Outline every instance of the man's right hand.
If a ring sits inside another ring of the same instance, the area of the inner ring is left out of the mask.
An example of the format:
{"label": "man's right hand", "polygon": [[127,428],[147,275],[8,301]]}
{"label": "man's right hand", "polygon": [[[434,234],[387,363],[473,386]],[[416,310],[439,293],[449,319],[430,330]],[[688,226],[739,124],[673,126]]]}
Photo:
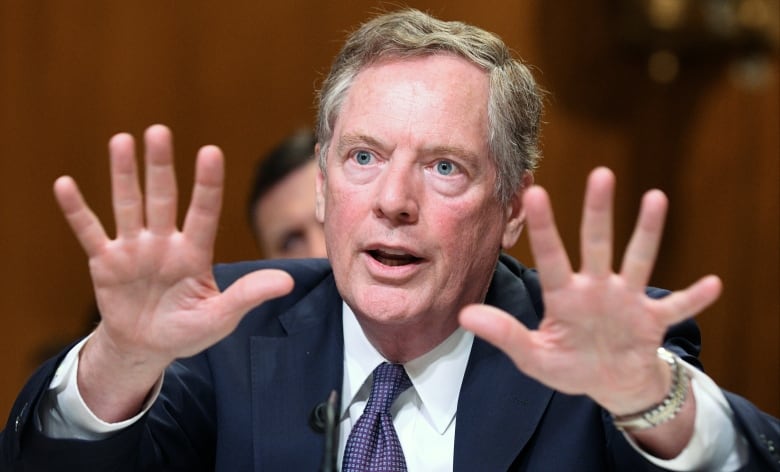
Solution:
{"label": "man's right hand", "polygon": [[167,365],[175,359],[196,354],[230,334],[247,311],[266,300],[286,294],[292,289],[292,279],[286,272],[271,270],[260,271],[244,276],[223,292],[219,291],[212,274],[213,247],[217,231],[223,187],[223,154],[216,146],[204,146],[198,153],[192,198],[181,230],[176,227],[177,195],[171,132],[161,124],[147,128],[145,135],[145,200],[140,187],[133,137],[120,133],[110,140],[112,198],[117,237],[110,239],[96,215],[90,210],[72,178],[63,176],[54,183],[55,196],[74,233],[87,254],[101,321],[92,337],[81,352],[78,375],[79,391],[90,409],[105,422],[116,422],[134,416]]}

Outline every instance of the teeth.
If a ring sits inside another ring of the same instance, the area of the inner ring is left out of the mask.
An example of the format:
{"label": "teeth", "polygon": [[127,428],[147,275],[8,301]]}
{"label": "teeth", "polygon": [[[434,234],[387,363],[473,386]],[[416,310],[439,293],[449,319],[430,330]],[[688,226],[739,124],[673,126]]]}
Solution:
{"label": "teeth", "polygon": [[383,249],[381,250],[377,250],[378,253],[383,255],[392,256],[408,256],[408,253],[405,252],[400,250],[387,249]]}
{"label": "teeth", "polygon": [[412,261],[406,260],[393,259],[385,258],[379,258],[378,260],[384,264],[388,266],[399,266],[404,265],[411,262]]}
{"label": "teeth", "polygon": [[421,259],[407,253],[399,251],[392,251],[376,250],[374,251],[370,251],[371,255],[378,261],[389,266],[397,266],[415,263]]}

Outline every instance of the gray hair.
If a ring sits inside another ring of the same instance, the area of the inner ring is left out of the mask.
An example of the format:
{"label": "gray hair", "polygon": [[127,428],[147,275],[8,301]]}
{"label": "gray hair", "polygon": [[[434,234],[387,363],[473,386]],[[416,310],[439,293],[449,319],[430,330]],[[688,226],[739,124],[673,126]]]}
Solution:
{"label": "gray hair", "polygon": [[523,172],[535,170],[540,158],[538,143],[542,106],[542,92],[537,85],[528,67],[514,57],[504,42],[496,35],[471,25],[456,21],[444,22],[413,8],[381,15],[365,23],[349,36],[345,44],[335,59],[318,95],[319,101],[316,132],[320,147],[319,160],[324,173],[326,158],[334,127],[344,100],[357,74],[364,68],[386,58],[406,58],[448,53],[462,57],[486,71],[489,77],[488,126],[490,156],[497,168],[496,196],[505,205],[522,185]]}

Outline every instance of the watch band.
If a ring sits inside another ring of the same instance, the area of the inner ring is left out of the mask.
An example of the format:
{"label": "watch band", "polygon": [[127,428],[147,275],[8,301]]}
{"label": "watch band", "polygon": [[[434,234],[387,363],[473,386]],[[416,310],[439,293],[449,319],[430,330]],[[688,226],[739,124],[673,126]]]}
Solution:
{"label": "watch band", "polygon": [[616,416],[612,415],[614,425],[621,431],[634,431],[652,428],[671,420],[678,414],[686,400],[689,388],[688,374],[686,370],[680,363],[679,356],[660,346],[657,350],[658,357],[668,363],[672,371],[672,384],[669,392],[661,402],[643,411],[633,414]]}

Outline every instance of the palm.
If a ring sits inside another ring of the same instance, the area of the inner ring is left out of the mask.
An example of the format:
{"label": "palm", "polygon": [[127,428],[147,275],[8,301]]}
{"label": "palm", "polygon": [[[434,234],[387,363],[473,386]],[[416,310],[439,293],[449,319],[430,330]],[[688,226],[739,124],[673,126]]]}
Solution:
{"label": "palm", "polygon": [[[219,295],[210,270],[210,261],[179,232],[167,237],[157,237],[144,232],[136,237],[111,241],[103,252],[90,258],[90,267],[99,308],[103,316],[104,328],[116,339],[126,338],[130,342],[152,352],[161,352],[172,358],[195,353],[208,345],[209,332],[214,332],[209,316],[212,300]],[[206,346],[192,340],[204,339]]]}
{"label": "palm", "polygon": [[657,310],[656,302],[641,292],[629,289],[616,274],[597,279],[575,273],[567,284],[556,290],[544,292],[545,316],[538,330],[529,334],[539,356],[545,358],[540,366],[547,381],[561,391],[574,394],[588,393],[602,385],[619,385],[620,380],[632,378],[621,370],[605,369],[601,366],[617,367],[610,360],[617,358],[635,357],[654,360],[654,356],[646,357],[647,352],[654,352],[663,337],[666,326]]}

